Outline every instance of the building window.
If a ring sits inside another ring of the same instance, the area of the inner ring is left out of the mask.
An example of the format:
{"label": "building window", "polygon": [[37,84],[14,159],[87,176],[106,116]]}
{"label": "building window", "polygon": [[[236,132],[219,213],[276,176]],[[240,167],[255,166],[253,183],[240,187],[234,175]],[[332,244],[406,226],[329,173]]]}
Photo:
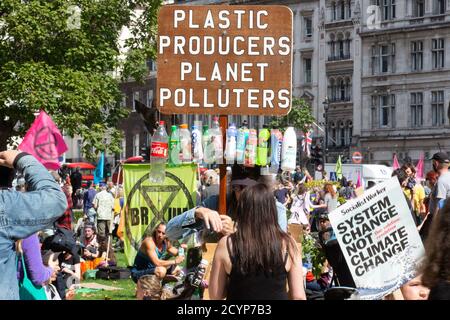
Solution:
{"label": "building window", "polygon": [[421,41],[414,41],[416,42],[411,42],[411,51],[412,71],[419,71],[423,69],[423,42]]}
{"label": "building window", "polygon": [[378,114],[377,116],[378,107],[377,109],[378,103],[378,96],[372,96],[371,99],[371,121],[372,129],[377,128],[378,126]]}
{"label": "building window", "polygon": [[436,14],[445,14],[446,10],[446,0],[433,0],[433,13]]}
{"label": "building window", "polygon": [[425,13],[425,0],[414,0],[413,7],[413,15],[416,17],[423,17]]}
{"label": "building window", "polygon": [[140,92],[138,91],[136,92],[134,92],[133,95],[132,112],[135,112],[136,110],[136,102],[139,102],[140,100]]}
{"label": "building window", "polygon": [[414,127],[419,127],[423,125],[423,93],[418,92],[420,93],[411,93],[411,100],[410,104],[411,114],[411,125]]}
{"label": "building window", "polygon": [[153,90],[148,90],[147,93],[147,107],[151,108],[153,100]]}
{"label": "building window", "polygon": [[444,125],[445,121],[444,114],[444,91],[432,91],[432,105],[431,103],[432,111],[432,125],[435,126]]}
{"label": "building window", "polygon": [[351,18],[352,14],[351,5],[351,1],[349,0],[347,4],[347,15],[349,19]]}
{"label": "building window", "polygon": [[348,145],[351,145],[352,143],[352,136],[353,132],[352,128],[352,124],[350,123],[348,126]]}
{"label": "building window", "polygon": [[156,63],[154,60],[147,60],[147,67],[148,71],[153,72],[151,71],[155,71],[157,70]]}
{"label": "building window", "polygon": [[341,101],[345,101],[346,99],[346,85],[343,79],[341,79],[339,85],[339,93],[340,99]]}
{"label": "building window", "polygon": [[133,137],[133,156],[139,156],[140,152],[140,144],[139,134],[135,134]]}
{"label": "building window", "polygon": [[432,63],[433,69],[439,69],[444,67],[444,56],[445,58],[444,51],[444,39],[432,39]]}
{"label": "building window", "polygon": [[328,139],[331,141],[328,141],[328,145],[330,146],[334,146],[335,147],[337,142],[336,141],[336,137],[337,131],[336,133],[336,128],[332,128],[331,131],[331,139]]}
{"label": "building window", "polygon": [[343,124],[340,129],[340,144],[341,146],[345,146],[346,144],[346,130],[344,126],[343,128]]}
{"label": "building window", "polygon": [[312,62],[311,58],[305,58],[304,61],[304,65],[305,75],[304,73],[305,79],[305,83],[309,83],[308,84],[312,82]]}
{"label": "building window", "polygon": [[339,13],[340,20],[344,20],[346,19],[345,14],[345,4],[343,0],[341,3],[340,1],[340,15]]}
{"label": "building window", "polygon": [[336,40],[334,33],[330,35],[329,49],[330,55],[327,61],[334,61],[350,59],[350,51],[352,39],[350,37],[350,33],[346,33],[345,36],[341,33],[339,33]]}
{"label": "building window", "polygon": [[372,74],[395,73],[395,44],[384,44],[380,45],[372,46]]}
{"label": "building window", "polygon": [[382,128],[391,127],[391,128],[395,127],[395,95],[381,95],[379,96],[372,96],[372,106],[371,110],[372,114],[371,116],[372,120],[372,128],[376,128],[378,127]]}
{"label": "building window", "polygon": [[381,18],[383,21],[395,19],[396,17],[396,0],[373,0],[373,4],[379,7],[381,12]]}
{"label": "building window", "polygon": [[309,39],[312,38],[313,33],[312,18],[310,17],[306,17],[304,18],[305,30],[305,35],[304,33],[305,38]]}
{"label": "building window", "polygon": [[337,6],[335,2],[333,2],[332,5],[331,9],[332,17],[332,21],[336,21],[337,19]]}
{"label": "building window", "polygon": [[341,102],[350,101],[351,99],[352,86],[350,77],[342,78],[336,78],[338,79],[330,78],[329,81],[328,94],[330,98],[330,102]]}

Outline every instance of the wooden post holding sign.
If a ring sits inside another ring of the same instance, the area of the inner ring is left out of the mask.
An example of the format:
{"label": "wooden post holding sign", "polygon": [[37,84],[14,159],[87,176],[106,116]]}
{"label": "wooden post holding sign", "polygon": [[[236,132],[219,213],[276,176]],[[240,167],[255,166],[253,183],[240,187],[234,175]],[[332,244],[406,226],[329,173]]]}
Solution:
{"label": "wooden post holding sign", "polygon": [[[292,97],[292,11],[285,6],[162,6],[158,18],[158,54],[157,107],[162,114],[187,114],[220,115],[224,138],[227,126],[226,115],[284,116],[290,112]],[[221,165],[219,213],[226,214],[226,165]]]}

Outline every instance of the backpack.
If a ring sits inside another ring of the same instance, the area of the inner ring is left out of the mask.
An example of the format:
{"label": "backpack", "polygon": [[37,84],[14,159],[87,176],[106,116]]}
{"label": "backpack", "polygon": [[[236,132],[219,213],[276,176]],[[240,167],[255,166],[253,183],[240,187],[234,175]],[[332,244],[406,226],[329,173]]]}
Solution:
{"label": "backpack", "polygon": [[110,279],[114,280],[123,279],[130,279],[131,275],[131,273],[129,269],[111,266],[107,267],[99,267],[97,272],[96,274],[96,278],[99,279],[110,280]]}

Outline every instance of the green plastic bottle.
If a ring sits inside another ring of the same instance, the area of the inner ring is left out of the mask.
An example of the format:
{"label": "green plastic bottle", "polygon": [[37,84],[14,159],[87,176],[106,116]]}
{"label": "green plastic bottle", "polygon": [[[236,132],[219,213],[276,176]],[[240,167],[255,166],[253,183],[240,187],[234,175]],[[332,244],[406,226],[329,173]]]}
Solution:
{"label": "green plastic bottle", "polygon": [[256,165],[263,166],[267,166],[268,164],[269,141],[270,139],[270,132],[268,129],[264,128],[260,129],[258,137],[257,156]]}
{"label": "green plastic bottle", "polygon": [[176,125],[172,125],[171,128],[171,133],[169,141],[169,166],[176,166],[180,164],[181,163],[180,158],[180,140],[179,131]]}

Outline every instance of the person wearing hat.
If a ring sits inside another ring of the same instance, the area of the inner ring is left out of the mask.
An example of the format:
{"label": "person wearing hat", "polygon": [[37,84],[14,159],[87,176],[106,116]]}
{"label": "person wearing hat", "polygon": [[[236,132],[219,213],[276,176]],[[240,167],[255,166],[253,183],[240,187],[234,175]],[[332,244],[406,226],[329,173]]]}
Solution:
{"label": "person wearing hat", "polygon": [[443,207],[445,201],[450,195],[450,173],[448,167],[450,162],[448,154],[444,152],[438,152],[433,155],[431,159],[434,171],[438,172],[438,179],[435,187],[433,191],[433,195],[437,205],[429,210],[430,214],[437,214],[438,210]]}
{"label": "person wearing hat", "polygon": [[[260,174],[260,168],[256,167],[250,168],[235,164],[232,168],[231,181],[229,186],[231,190],[227,197],[227,215],[221,215],[217,212],[219,205],[219,195],[212,196],[202,202],[202,205],[189,210],[171,219],[167,224],[166,233],[167,237],[172,241],[178,240],[205,229],[217,233],[224,235],[228,235],[234,232],[234,220],[238,200],[242,192],[246,187],[255,185],[259,182],[267,182]],[[286,209],[281,203],[276,202],[278,218],[278,223],[283,231],[287,232],[287,220]]]}

